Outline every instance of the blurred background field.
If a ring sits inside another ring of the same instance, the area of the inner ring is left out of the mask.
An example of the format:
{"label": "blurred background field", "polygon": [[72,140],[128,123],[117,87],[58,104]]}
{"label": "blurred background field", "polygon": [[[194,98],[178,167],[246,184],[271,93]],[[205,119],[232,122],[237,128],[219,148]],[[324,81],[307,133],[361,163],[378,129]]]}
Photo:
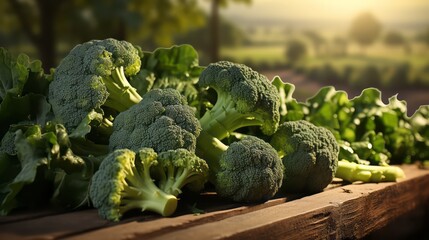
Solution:
{"label": "blurred background field", "polygon": [[410,115],[420,105],[429,103],[429,0],[299,0],[150,0],[137,1],[127,0],[61,0],[6,0],[0,2],[0,45],[17,54],[23,52],[34,58],[41,59],[47,71],[57,65],[59,60],[75,45],[88,40],[111,37],[127,40],[149,51],[159,47],[168,47],[174,44],[191,44],[199,51],[201,65],[220,60],[229,60],[246,64],[271,78],[278,75],[285,81],[296,84],[295,99],[304,100],[312,95],[322,86],[331,85],[348,92],[350,98],[359,94],[363,88],[374,87],[381,89],[385,99],[397,93],[399,99],[407,101]]}

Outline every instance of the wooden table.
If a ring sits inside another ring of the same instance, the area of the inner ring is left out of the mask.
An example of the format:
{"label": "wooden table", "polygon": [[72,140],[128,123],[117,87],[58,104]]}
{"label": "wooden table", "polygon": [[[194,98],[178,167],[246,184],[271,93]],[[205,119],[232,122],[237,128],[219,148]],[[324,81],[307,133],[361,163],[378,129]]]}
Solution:
{"label": "wooden table", "polygon": [[[182,239],[186,240],[197,239],[326,239],[362,238],[375,233],[380,234],[380,229],[410,213],[418,213],[419,218],[414,217],[413,222],[408,222],[409,226],[429,227],[429,170],[420,169],[415,165],[401,166],[408,178],[395,183],[363,184],[344,184],[336,180],[323,192],[307,196],[297,195],[278,196],[267,202],[261,204],[245,205],[218,199],[214,193],[205,193],[196,198],[182,199],[178,210],[174,216],[165,218],[149,213],[126,216],[120,223],[111,223],[100,218],[94,208],[72,212],[59,212],[51,209],[35,212],[16,213],[10,216],[0,218],[0,239],[10,240],[15,239],[100,239],[104,240],[115,239]],[[193,202],[203,213],[192,213],[188,204]]]}

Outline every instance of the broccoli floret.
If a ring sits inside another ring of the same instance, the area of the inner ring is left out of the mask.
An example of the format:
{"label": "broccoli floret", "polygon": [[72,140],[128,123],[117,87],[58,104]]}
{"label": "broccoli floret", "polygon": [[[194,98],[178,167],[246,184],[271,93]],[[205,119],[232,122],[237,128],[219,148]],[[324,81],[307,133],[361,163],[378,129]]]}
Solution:
{"label": "broccoli floret", "polygon": [[402,169],[396,166],[388,166],[366,165],[366,164],[350,162],[346,160],[339,160],[338,163],[338,167],[335,174],[335,177],[342,179],[346,181],[351,182],[361,181],[366,183],[371,182],[375,183],[382,182],[393,182],[399,179],[405,178],[405,174]]}
{"label": "broccoli floret", "polygon": [[10,130],[6,132],[1,140],[0,145],[0,152],[3,152],[8,154],[9,155],[16,155],[17,153],[15,147],[15,132]]}
{"label": "broccoli floret", "polygon": [[[103,40],[93,40],[75,46],[65,58],[64,57],[55,71],[53,79],[49,86],[49,101],[56,117],[66,126],[67,130],[71,132],[93,111],[104,115],[107,107],[107,112],[120,112],[127,109],[141,100],[141,96],[137,92],[128,82],[127,77],[137,74],[140,69],[141,61],[139,57],[138,50],[129,42],[112,39],[105,39]],[[111,125],[105,126],[103,125],[99,128],[106,127],[110,128]]]}
{"label": "broccoli floret", "polygon": [[328,185],[332,182],[335,172],[337,168],[338,160],[339,147],[333,134],[326,128],[316,126],[311,123],[304,120],[291,121],[280,124],[278,130],[271,137],[270,143],[278,152],[284,164],[284,176],[283,180],[282,191],[287,192],[298,192],[313,193],[322,191]]}
{"label": "broccoli floret", "polygon": [[197,192],[203,189],[208,177],[208,165],[204,160],[195,155],[194,153],[182,148],[181,149],[169,150],[158,154],[158,161],[159,163],[155,173],[158,179],[158,186],[167,193],[177,196],[182,192],[182,188],[185,186],[192,191]]}
{"label": "broccoli floret", "polygon": [[194,110],[186,104],[186,100],[176,89],[154,89],[146,93],[142,101],[125,111],[118,114],[113,123],[113,131],[109,140],[109,146],[111,150],[126,148],[136,151],[143,147],[153,148],[157,153],[180,148],[184,148],[192,152],[195,152],[196,139],[200,132],[201,128],[197,118],[194,115]]}
{"label": "broccoli floret", "polygon": [[160,189],[155,183],[150,173],[151,169],[158,164],[156,152],[149,148],[140,149],[136,157],[136,153],[127,149],[119,149],[109,154],[102,162],[98,170],[94,175],[90,187],[90,198],[95,208],[97,208],[99,213],[103,218],[114,221],[119,221],[123,214],[133,209],[139,209],[142,211],[150,211],[161,214],[163,216],[170,216],[176,211],[178,199],[173,195],[168,194]]}
{"label": "broccoli floret", "polygon": [[274,148],[266,142],[254,136],[248,136],[229,145],[226,145],[203,130],[200,135],[197,141],[197,155],[207,161],[210,170],[209,177],[210,182],[214,185],[219,196],[224,197],[239,202],[260,202],[268,200],[275,195],[281,186],[283,175],[283,165],[279,156]]}
{"label": "broccoli floret", "polygon": [[220,140],[224,139],[232,132],[240,128],[250,126],[260,126],[263,133],[269,135],[275,132],[278,126],[280,116],[279,112],[280,98],[277,90],[266,77],[244,65],[224,61],[209,64],[201,74],[198,83],[200,87],[214,89],[217,94],[217,99],[212,109],[208,111],[201,117],[200,121],[202,128],[212,136]]}

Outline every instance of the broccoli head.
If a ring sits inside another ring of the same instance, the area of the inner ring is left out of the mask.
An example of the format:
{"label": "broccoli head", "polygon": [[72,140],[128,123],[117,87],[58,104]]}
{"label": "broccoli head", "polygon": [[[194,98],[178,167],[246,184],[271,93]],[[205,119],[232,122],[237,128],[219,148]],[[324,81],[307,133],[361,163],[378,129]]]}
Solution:
{"label": "broccoli head", "polygon": [[224,139],[232,132],[240,128],[248,126],[260,126],[263,133],[269,135],[273,134],[278,127],[280,115],[279,111],[280,103],[280,97],[276,88],[266,77],[253,70],[247,66],[226,61],[220,61],[220,62],[209,64],[201,74],[198,83],[200,87],[214,89],[217,94],[217,99],[213,107],[209,110],[201,117],[200,121],[202,128],[212,136],[220,140]]}
{"label": "broccoli head", "polygon": [[192,152],[182,148],[169,151],[158,153],[158,166],[155,170],[155,176],[157,176],[158,182],[158,186],[167,193],[177,196],[182,192],[182,188],[185,186],[192,191],[197,192],[202,190],[208,178],[208,167],[207,163]]}
{"label": "broccoli head", "polygon": [[146,93],[142,101],[117,115],[113,123],[113,131],[109,140],[109,146],[111,150],[126,148],[136,151],[143,147],[153,148],[157,153],[180,148],[184,148],[190,151],[195,151],[196,139],[200,132],[201,128],[198,120],[194,114],[194,110],[186,104],[186,100],[176,89],[154,89]]}
{"label": "broccoli head", "polygon": [[284,166],[284,174],[282,190],[286,192],[301,192],[312,193],[322,191],[333,179],[338,163],[338,159],[339,147],[333,134],[326,128],[316,126],[304,120],[291,121],[280,124],[278,130],[271,137],[270,143],[278,152],[282,159]]}
{"label": "broccoli head", "polygon": [[[112,114],[123,111],[140,101],[141,97],[133,87],[128,82],[127,77],[137,74],[140,69],[141,61],[139,57],[138,50],[129,42],[112,39],[106,39],[102,40],[92,40],[75,46],[61,62],[55,71],[53,79],[49,86],[49,93],[48,97],[53,111],[55,115],[66,127],[70,131],[74,130],[88,115],[94,111],[102,115],[107,111]],[[99,120],[99,122],[105,123],[105,121]],[[109,123],[107,127],[112,127]]]}
{"label": "broccoli head", "polygon": [[203,129],[197,141],[197,154],[208,163],[210,172],[209,179],[214,185],[219,196],[227,198],[237,202],[258,202],[265,201],[274,196],[281,187],[283,175],[283,164],[275,149],[268,143],[254,136],[248,136],[227,146],[218,139],[208,134]]}
{"label": "broccoli head", "polygon": [[118,149],[109,154],[102,162],[98,170],[94,175],[90,187],[90,198],[94,207],[98,209],[99,214],[104,218],[113,221],[119,221],[125,212],[135,209],[139,209],[142,211],[150,211],[161,214],[163,216],[170,216],[176,211],[178,199],[173,195],[166,193],[157,186],[150,174],[152,168],[158,164],[156,152],[149,148],[143,148],[138,152],[137,157],[135,152],[127,149]]}

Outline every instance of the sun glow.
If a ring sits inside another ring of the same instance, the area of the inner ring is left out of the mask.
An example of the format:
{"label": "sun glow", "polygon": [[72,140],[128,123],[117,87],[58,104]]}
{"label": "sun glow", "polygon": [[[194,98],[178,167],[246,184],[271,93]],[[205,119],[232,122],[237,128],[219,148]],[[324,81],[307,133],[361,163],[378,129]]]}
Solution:
{"label": "sun glow", "polygon": [[374,13],[380,20],[385,21],[417,20],[429,21],[429,1],[427,0],[253,0],[250,5],[240,4],[231,4],[223,11],[226,15],[233,16],[241,16],[254,19],[258,18],[265,19],[266,17],[280,19],[333,20],[338,21],[349,21],[358,14],[362,12],[367,11]]}
{"label": "sun glow", "polygon": [[362,0],[314,0],[312,1],[305,1],[310,3],[314,7],[312,11],[309,11],[308,15],[320,13],[319,14],[324,17],[331,18],[346,17],[350,15],[354,15],[362,11],[368,10],[374,6],[376,1]]}

